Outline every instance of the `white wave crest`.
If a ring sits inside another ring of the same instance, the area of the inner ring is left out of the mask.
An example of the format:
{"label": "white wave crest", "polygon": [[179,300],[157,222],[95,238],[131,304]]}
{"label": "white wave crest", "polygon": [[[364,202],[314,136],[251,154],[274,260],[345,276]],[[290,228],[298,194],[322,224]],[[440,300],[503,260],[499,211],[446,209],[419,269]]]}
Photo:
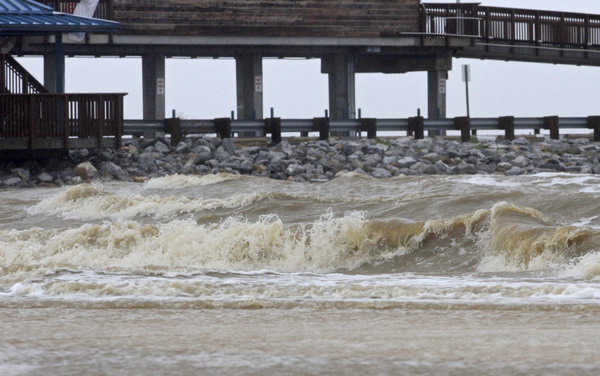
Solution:
{"label": "white wave crest", "polygon": [[140,194],[133,194],[127,193],[119,194],[103,190],[88,184],[71,187],[51,197],[45,199],[28,209],[29,214],[36,215],[50,215],[59,216],[66,219],[87,220],[109,219],[114,220],[125,220],[139,217],[170,218],[180,215],[206,210],[214,210],[220,208],[242,208],[266,197],[266,193],[237,194],[223,199],[216,198],[204,199],[194,199],[177,196],[144,196]]}
{"label": "white wave crest", "polygon": [[220,174],[202,175],[203,176],[191,175],[183,175],[177,174],[151,179],[144,183],[143,188],[146,189],[162,189],[185,188],[206,186],[242,178],[241,176],[221,173]]}

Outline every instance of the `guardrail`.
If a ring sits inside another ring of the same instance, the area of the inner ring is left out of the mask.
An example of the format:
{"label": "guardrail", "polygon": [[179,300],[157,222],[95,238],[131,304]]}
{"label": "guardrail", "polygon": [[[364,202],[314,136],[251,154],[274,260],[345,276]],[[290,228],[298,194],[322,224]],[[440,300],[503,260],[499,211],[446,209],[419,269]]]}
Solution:
{"label": "guardrail", "polygon": [[539,118],[518,118],[510,116],[495,118],[478,118],[458,117],[451,119],[426,119],[420,116],[404,119],[383,119],[367,118],[348,120],[336,120],[328,118],[300,119],[283,119],[274,117],[261,120],[235,120],[228,118],[221,118],[210,120],[184,120],[176,118],[150,121],[140,120],[124,120],[124,135],[140,135],[146,132],[164,132],[170,134],[172,143],[176,145],[185,134],[215,134],[222,138],[229,138],[236,134],[244,134],[250,132],[257,134],[270,134],[273,144],[281,143],[282,133],[301,133],[318,132],[320,140],[327,140],[332,132],[350,132],[355,134],[366,132],[368,138],[376,138],[378,133],[384,131],[404,131],[418,139],[423,139],[426,131],[460,131],[462,142],[468,142],[475,131],[494,130],[504,131],[505,139],[512,141],[515,137],[515,130],[534,130],[537,134],[541,129],[549,130],[551,139],[560,139],[560,130],[573,129],[589,129],[594,131],[594,141],[600,141],[600,116],[592,116],[585,118],[551,116]]}
{"label": "guardrail", "polygon": [[534,10],[483,6],[475,4],[424,3],[421,8],[421,32],[432,35],[458,35],[475,37],[487,42],[495,41],[516,44],[530,44],[540,46],[560,46],[580,48],[600,47],[600,15],[578,13]]}

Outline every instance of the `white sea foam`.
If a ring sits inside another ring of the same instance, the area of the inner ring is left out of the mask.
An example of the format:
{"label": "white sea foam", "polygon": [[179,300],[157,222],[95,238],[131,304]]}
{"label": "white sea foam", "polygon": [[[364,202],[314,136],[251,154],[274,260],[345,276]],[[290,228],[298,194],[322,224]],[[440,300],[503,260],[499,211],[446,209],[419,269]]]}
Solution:
{"label": "white sea foam", "polygon": [[144,183],[143,188],[146,189],[171,189],[182,188],[199,187],[217,184],[236,179],[242,179],[243,177],[239,175],[226,174],[222,173],[220,174],[214,174],[198,176],[194,175],[183,175],[177,174],[151,179]]}
{"label": "white sea foam", "polygon": [[0,297],[36,297],[42,299],[53,299],[57,297],[73,301],[105,300],[114,301],[121,299],[144,301],[157,301],[164,305],[196,302],[215,303],[225,307],[244,307],[253,302],[269,307],[288,307],[321,304],[341,304],[360,307],[372,303],[378,304],[407,302],[508,304],[582,303],[600,304],[600,288],[595,283],[564,281],[521,281],[498,278],[417,276],[409,274],[391,274],[375,276],[363,275],[331,274],[268,273],[249,275],[231,273],[221,276],[206,274],[185,277],[139,276],[87,272],[47,278],[42,282],[33,283],[29,282],[18,283]]}
{"label": "white sea foam", "polygon": [[525,183],[513,180],[510,180],[505,177],[497,177],[480,175],[476,175],[461,179],[460,180],[461,183],[478,186],[490,186],[495,187],[514,188],[523,186]]}

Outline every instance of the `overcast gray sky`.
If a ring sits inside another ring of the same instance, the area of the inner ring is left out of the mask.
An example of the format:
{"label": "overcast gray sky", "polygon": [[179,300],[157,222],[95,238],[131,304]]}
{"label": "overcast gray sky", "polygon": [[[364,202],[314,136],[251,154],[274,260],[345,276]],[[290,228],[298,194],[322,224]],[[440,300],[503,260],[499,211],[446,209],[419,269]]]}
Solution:
{"label": "overcast gray sky", "polygon": [[[600,115],[600,68],[542,64],[454,59],[454,70],[450,72],[448,84],[448,117],[465,115],[465,95],[460,70],[461,64],[470,64],[472,73],[471,92],[471,114],[475,117],[493,117],[505,115],[526,116],[579,116]],[[199,119],[229,116],[230,111],[235,109],[235,65],[233,59],[167,59],[167,111],[169,116],[173,108],[183,117]],[[264,59],[264,97],[265,113],[273,106],[277,116],[289,118],[306,118],[320,116],[328,106],[327,91],[327,76],[320,73],[320,60],[290,60]],[[141,58],[110,59],[106,58],[68,58],[66,90],[70,92],[127,92],[125,107],[125,118],[141,118]],[[388,75],[378,74],[357,74],[357,107],[362,109],[363,116],[386,118],[402,118],[414,115],[419,107],[426,111],[426,72]],[[600,14],[600,0],[481,0],[483,5],[580,12]],[[19,60],[38,77],[42,78],[42,63],[40,58],[24,58]],[[457,2],[440,0],[431,2]]]}

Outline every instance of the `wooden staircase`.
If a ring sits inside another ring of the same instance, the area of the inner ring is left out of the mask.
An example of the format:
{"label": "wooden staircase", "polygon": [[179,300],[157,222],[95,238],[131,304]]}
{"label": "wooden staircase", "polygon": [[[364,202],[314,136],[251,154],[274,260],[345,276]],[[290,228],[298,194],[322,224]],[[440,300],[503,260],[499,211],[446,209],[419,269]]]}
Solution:
{"label": "wooden staircase", "polygon": [[20,64],[11,56],[7,54],[0,54],[0,93],[17,94],[33,94],[48,93],[48,90],[32,75]]}

